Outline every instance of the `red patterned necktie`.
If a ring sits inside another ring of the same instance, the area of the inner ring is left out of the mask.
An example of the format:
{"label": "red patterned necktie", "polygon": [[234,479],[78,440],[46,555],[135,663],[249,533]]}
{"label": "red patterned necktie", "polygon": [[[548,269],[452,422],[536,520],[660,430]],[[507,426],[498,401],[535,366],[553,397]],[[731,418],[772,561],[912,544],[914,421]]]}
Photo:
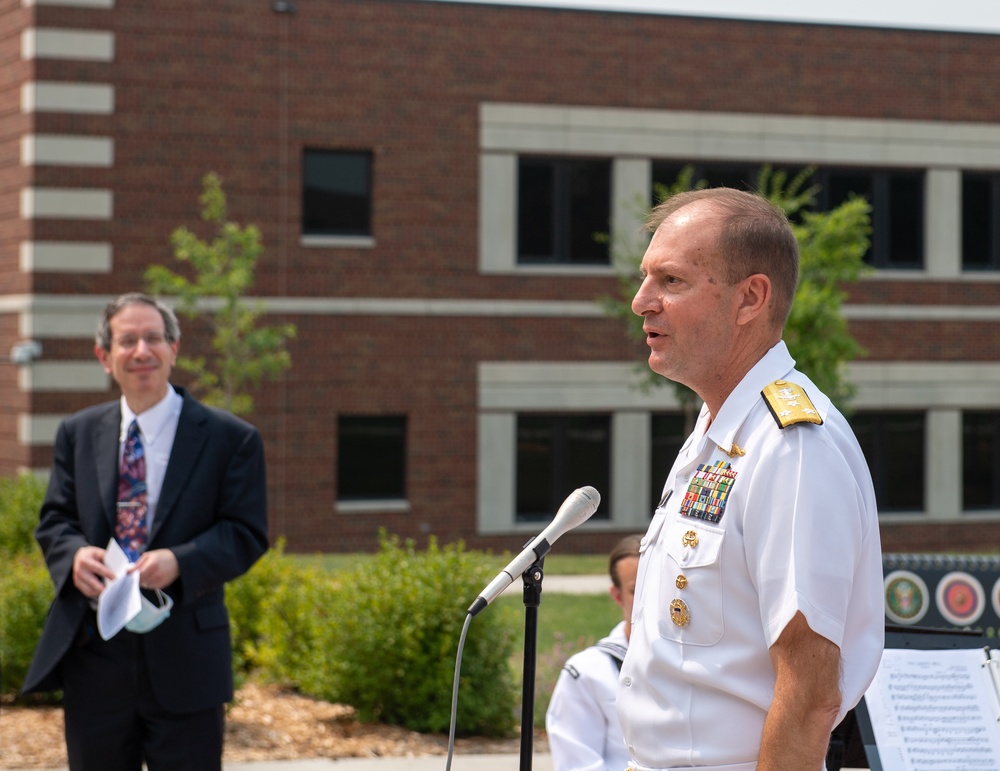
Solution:
{"label": "red patterned necktie", "polygon": [[145,453],[141,441],[137,421],[133,420],[128,430],[121,463],[118,490],[117,517],[115,532],[115,538],[131,561],[135,562],[146,547],[147,537],[146,515],[147,511],[146,468]]}

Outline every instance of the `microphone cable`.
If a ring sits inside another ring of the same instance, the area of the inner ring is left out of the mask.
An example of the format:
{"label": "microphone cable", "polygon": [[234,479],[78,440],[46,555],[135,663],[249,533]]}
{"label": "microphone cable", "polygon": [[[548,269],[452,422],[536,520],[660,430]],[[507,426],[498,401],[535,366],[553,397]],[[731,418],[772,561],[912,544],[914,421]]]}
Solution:
{"label": "microphone cable", "polygon": [[472,613],[467,613],[459,641],[456,659],[453,687],[448,747],[446,766],[446,771],[450,771],[452,761],[456,730],[458,697],[461,662],[466,636],[473,617]]}

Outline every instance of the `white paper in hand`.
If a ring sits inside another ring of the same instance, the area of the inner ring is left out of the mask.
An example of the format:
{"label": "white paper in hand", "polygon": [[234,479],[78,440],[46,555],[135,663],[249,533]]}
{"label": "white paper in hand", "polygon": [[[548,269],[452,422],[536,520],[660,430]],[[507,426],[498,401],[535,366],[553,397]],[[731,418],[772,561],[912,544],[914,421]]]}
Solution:
{"label": "white paper in hand", "polygon": [[117,542],[112,538],[107,545],[104,562],[116,575],[115,579],[107,582],[105,588],[98,597],[97,616],[98,631],[104,640],[109,640],[114,636],[141,611],[141,598],[138,572],[128,573],[128,569],[131,564]]}

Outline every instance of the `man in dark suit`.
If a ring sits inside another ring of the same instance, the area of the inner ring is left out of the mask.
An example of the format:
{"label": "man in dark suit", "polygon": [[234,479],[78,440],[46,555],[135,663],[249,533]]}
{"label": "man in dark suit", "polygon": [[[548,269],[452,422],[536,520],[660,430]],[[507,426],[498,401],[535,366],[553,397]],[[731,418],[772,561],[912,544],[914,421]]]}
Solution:
{"label": "man in dark suit", "polygon": [[[107,305],[98,327],[95,356],[121,388],[121,399],[81,411],[62,422],[56,438],[53,467],[36,534],[55,586],[55,597],[24,686],[24,692],[63,689],[68,760],[72,771],[139,771],[144,761],[150,771],[218,771],[221,767],[225,703],[233,697],[229,620],[224,601],[224,584],[247,571],[268,548],[265,464],[261,436],[254,427],[224,411],[204,406],[168,380],[179,348],[180,329],[170,308],[144,294],[126,294]],[[116,577],[103,560],[111,537],[138,555],[129,571],[137,571],[144,595],[157,605],[153,590],[161,590],[174,601],[168,618],[143,634],[124,629],[105,641],[97,632],[94,608],[106,580]],[[124,503],[118,479],[124,468],[123,454],[144,458],[141,518],[126,537],[116,510],[140,504]],[[126,440],[133,421],[138,425],[138,438]]]}

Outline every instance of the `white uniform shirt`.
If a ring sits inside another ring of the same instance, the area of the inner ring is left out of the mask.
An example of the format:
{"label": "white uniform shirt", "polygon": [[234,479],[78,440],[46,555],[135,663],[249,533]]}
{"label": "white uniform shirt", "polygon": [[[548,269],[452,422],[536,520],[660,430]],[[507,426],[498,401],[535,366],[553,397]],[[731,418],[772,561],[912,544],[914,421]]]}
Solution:
{"label": "white uniform shirt", "polygon": [[[839,720],[859,701],[878,667],[884,641],[881,553],[875,500],[867,464],[846,420],[805,376],[795,370],[783,341],[770,350],[733,391],[707,430],[708,412],[703,408],[698,424],[679,454],[665,484],[664,495],[641,546],[630,644],[619,681],[618,710],[629,752],[638,766],[656,769],[753,764],[758,754],[764,720],[773,698],[775,678],[768,650],[794,615],[801,610],[812,629],[839,646],[842,658],[842,702]],[[760,392],[778,378],[801,387],[825,421],[822,425],[800,423],[780,429]],[[704,488],[721,510],[718,522],[711,522],[712,507],[680,512],[688,492]],[[746,453],[729,457],[734,443]],[[686,626],[676,624],[686,614],[690,617]]]}
{"label": "white uniform shirt", "polygon": [[546,715],[546,728],[554,771],[624,771],[630,756],[625,746],[615,705],[619,671],[614,654],[623,655],[627,644],[623,620],[596,646],[589,647],[569,657],[559,676]]}

